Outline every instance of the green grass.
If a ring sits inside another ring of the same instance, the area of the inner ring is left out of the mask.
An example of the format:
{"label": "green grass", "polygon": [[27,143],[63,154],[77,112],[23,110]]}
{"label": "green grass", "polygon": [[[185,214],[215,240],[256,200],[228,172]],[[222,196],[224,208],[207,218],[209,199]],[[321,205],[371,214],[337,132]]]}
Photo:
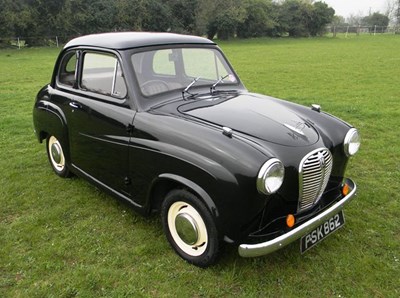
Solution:
{"label": "green grass", "polygon": [[400,132],[400,95],[399,80],[400,58],[400,36],[382,35],[344,38],[294,39],[261,39],[225,42],[220,44],[249,90],[309,105],[317,102],[323,109],[351,123],[360,129],[363,139],[360,153],[351,161],[347,173],[358,183],[358,196],[345,210],[347,223],[345,227],[302,256],[296,243],[268,256],[251,259],[239,258],[235,247],[227,247],[217,265],[205,270],[194,267],[181,260],[170,248],[163,234],[159,219],[155,217],[146,219],[136,214],[126,205],[101,192],[85,181],[77,178],[64,180],[53,174],[47,161],[44,145],[38,144],[33,133],[31,113],[35,96],[40,87],[49,81],[59,49],[0,50],[0,297],[177,296],[200,296],[343,297],[398,297],[400,293]]}

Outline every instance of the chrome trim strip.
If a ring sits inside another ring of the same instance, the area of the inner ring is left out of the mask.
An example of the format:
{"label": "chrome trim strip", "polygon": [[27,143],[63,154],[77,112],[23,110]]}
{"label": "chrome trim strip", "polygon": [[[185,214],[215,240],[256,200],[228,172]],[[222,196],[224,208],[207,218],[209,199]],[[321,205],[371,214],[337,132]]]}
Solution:
{"label": "chrome trim strip", "polygon": [[274,239],[262,243],[254,244],[243,244],[239,245],[238,252],[240,256],[245,257],[255,257],[265,255],[273,252],[299,239],[317,227],[337,213],[342,210],[345,205],[350,202],[356,193],[356,185],[353,181],[349,179],[345,179],[346,184],[348,184],[351,189],[350,193],[339,201],[321,213],[312,218],[298,227]]}
{"label": "chrome trim strip", "polygon": [[[305,135],[301,128],[297,127],[297,126],[295,127],[291,125],[284,123],[284,126],[296,133],[301,135],[304,136],[305,136]],[[303,130],[305,125],[306,124],[301,123],[299,124],[303,124]]]}

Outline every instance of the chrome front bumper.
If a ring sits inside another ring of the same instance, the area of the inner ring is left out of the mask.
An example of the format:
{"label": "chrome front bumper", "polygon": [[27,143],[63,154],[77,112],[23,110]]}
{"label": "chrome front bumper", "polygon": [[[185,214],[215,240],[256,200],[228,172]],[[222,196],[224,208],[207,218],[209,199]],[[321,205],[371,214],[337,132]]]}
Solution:
{"label": "chrome front bumper", "polygon": [[351,190],[348,195],[343,198],[339,201],[330,207],[301,225],[290,231],[278,237],[268,241],[262,243],[254,244],[241,244],[238,249],[239,255],[243,257],[255,257],[265,255],[273,252],[299,239],[303,236],[307,234],[343,209],[344,206],[352,200],[356,193],[356,185],[353,181],[349,179],[345,179],[345,183],[349,186]]}

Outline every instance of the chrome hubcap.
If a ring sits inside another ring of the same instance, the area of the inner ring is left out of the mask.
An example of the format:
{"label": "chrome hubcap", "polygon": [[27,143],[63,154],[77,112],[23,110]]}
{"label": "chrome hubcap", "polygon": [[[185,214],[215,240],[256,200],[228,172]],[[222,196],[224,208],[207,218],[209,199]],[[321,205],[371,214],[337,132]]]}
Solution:
{"label": "chrome hubcap", "polygon": [[195,221],[190,215],[185,213],[182,213],[177,215],[175,222],[176,230],[180,238],[188,245],[193,245],[197,242],[198,238],[198,229],[196,225]]}
{"label": "chrome hubcap", "polygon": [[51,146],[51,154],[54,161],[58,164],[60,163],[61,159],[61,149],[58,143],[53,143]]}
{"label": "chrome hubcap", "polygon": [[206,251],[208,243],[208,237],[207,228],[203,219],[196,209],[188,203],[181,201],[177,201],[170,206],[167,217],[169,229],[173,240],[180,249],[187,254],[193,256],[200,256]]}
{"label": "chrome hubcap", "polygon": [[61,145],[57,139],[53,136],[51,136],[49,140],[49,142],[48,146],[50,159],[52,164],[55,169],[55,170],[60,172],[64,170],[65,164],[65,159]]}

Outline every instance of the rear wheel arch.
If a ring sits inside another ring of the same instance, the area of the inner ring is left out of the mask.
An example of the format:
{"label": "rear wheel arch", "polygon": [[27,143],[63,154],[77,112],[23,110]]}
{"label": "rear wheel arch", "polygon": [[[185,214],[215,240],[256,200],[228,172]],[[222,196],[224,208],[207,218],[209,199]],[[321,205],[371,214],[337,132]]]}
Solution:
{"label": "rear wheel arch", "polygon": [[41,143],[48,138],[49,134],[45,131],[40,131],[39,134],[39,142]]}
{"label": "rear wheel arch", "polygon": [[39,142],[43,143],[42,142],[52,135],[54,136],[62,142],[65,149],[69,149],[67,120],[62,109],[53,103],[40,101],[40,102],[36,104],[33,114],[34,114],[34,126]]}
{"label": "rear wheel arch", "polygon": [[[40,143],[45,143],[47,154],[51,165],[58,176],[65,177],[70,177],[71,175],[69,169],[71,169],[70,146],[68,134],[68,129],[66,124],[63,120],[63,117],[56,113],[47,111],[48,118],[42,118],[42,120],[36,129],[38,129],[37,135]],[[66,173],[57,171],[57,167],[55,167],[55,164],[51,157],[49,147],[49,140],[53,137],[56,139],[60,146],[66,167],[68,170]]]}
{"label": "rear wheel arch", "polygon": [[47,148],[47,141],[49,137],[53,136],[57,138],[61,144],[63,149],[67,164],[71,164],[70,153],[70,145],[68,136],[68,132],[66,126],[64,126],[60,128],[54,128],[46,130],[42,130],[38,133],[39,139],[39,143],[43,143],[44,140]]}

